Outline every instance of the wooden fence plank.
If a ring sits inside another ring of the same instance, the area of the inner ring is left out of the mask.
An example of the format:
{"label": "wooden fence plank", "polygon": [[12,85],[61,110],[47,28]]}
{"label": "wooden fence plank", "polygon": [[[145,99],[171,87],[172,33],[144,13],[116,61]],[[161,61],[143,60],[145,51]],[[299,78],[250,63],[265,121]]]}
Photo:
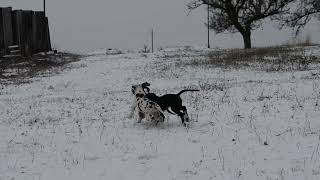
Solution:
{"label": "wooden fence plank", "polygon": [[52,49],[51,44],[50,31],[49,26],[49,22],[47,17],[45,17],[46,19],[45,29],[47,30],[45,30],[46,36],[46,51],[51,51]]}
{"label": "wooden fence plank", "polygon": [[12,45],[13,41],[12,34],[12,25],[11,16],[12,8],[3,8],[2,12],[3,16],[3,26],[4,42],[5,48],[11,45]]}
{"label": "wooden fence plank", "polygon": [[5,50],[4,41],[3,26],[3,12],[2,14],[3,8],[0,8],[0,56],[6,55],[5,54]]}
{"label": "wooden fence plank", "polygon": [[16,10],[12,12],[12,19],[13,35],[13,42],[15,45],[19,45],[20,47],[21,37],[21,33],[22,17],[22,10]]}
{"label": "wooden fence plank", "polygon": [[31,53],[37,53],[40,47],[38,42],[39,40],[39,28],[38,17],[36,12],[33,12],[32,19],[32,23],[33,27],[32,32],[32,38],[33,48],[33,52]]}
{"label": "wooden fence plank", "polygon": [[22,55],[28,57],[32,55],[33,48],[32,39],[33,26],[32,25],[32,16],[33,12],[31,11],[23,11],[22,24],[22,30],[23,32],[21,46],[22,51]]}
{"label": "wooden fence plank", "polygon": [[12,27],[11,14],[12,8],[8,7],[6,8],[1,8],[1,13],[0,11],[1,16],[1,20],[0,25],[1,23],[0,30],[1,28],[0,35],[2,36],[0,42],[2,51],[1,55],[4,51],[5,54],[8,50],[8,48],[7,47],[13,44]]}

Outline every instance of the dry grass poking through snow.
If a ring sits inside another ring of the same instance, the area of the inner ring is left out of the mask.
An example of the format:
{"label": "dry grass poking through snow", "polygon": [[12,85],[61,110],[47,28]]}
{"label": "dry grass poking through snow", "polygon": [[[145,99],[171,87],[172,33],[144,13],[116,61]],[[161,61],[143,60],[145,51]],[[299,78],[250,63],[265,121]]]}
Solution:
{"label": "dry grass poking through snow", "polygon": [[203,59],[198,59],[196,58],[190,62],[186,65],[202,66],[202,65],[206,66],[228,68],[237,68],[250,67],[258,70],[273,71],[308,70],[312,64],[316,64],[320,62],[320,57],[312,54],[308,54],[307,51],[310,48],[318,48],[318,46],[276,46],[274,47],[267,47],[248,49],[240,49],[222,50],[212,51],[208,53],[207,58]]}
{"label": "dry grass poking through snow", "polygon": [[79,61],[81,57],[80,55],[70,53],[66,53],[62,52],[63,53],[51,54],[44,54],[40,53],[33,56],[29,58],[20,57],[16,57],[0,58],[0,84],[15,84],[26,83],[30,81],[32,77],[43,76],[49,76],[53,74],[57,74],[67,67],[66,65],[72,62]]}

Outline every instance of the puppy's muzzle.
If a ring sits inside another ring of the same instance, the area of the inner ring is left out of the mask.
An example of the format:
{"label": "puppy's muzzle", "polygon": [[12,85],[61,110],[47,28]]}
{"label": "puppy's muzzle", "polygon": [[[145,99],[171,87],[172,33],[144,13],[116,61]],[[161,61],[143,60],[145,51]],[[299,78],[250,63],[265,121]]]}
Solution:
{"label": "puppy's muzzle", "polygon": [[131,88],[131,91],[134,95],[135,91],[135,87],[133,85]]}

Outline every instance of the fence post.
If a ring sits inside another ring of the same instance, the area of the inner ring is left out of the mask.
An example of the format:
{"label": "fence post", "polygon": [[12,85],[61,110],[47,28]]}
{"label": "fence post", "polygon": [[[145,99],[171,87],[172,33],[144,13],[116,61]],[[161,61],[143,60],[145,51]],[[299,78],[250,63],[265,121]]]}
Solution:
{"label": "fence post", "polygon": [[24,42],[22,38],[24,33],[23,32],[22,14],[22,10],[14,10],[12,14],[12,20],[13,34],[13,38],[14,44],[18,45],[20,48],[21,54],[22,52],[22,42]]}
{"label": "fence post", "polygon": [[8,8],[3,8],[3,25],[4,37],[4,41],[5,47],[7,50],[8,46],[13,45],[12,42],[13,44],[12,31],[12,25],[11,16],[12,8],[10,7]]}
{"label": "fence post", "polygon": [[0,35],[2,36],[0,39],[0,44],[1,48],[0,48],[2,52],[1,54],[7,54],[8,49],[8,45],[9,46],[13,45],[12,26],[11,17],[12,8],[10,7],[6,7],[8,8],[1,8],[1,13],[0,11],[1,16],[0,29]]}
{"label": "fence post", "polygon": [[23,41],[22,44],[22,52],[23,56],[28,57],[32,55],[33,49],[32,45],[33,34],[32,17],[32,11],[23,11],[22,14],[23,14],[22,21],[22,29],[23,35],[21,35]]}
{"label": "fence post", "polygon": [[49,22],[47,17],[44,18],[46,19],[45,23],[46,21],[45,25],[46,31],[45,29],[46,37],[46,52],[50,51],[52,50],[51,43],[50,35]]}
{"label": "fence post", "polygon": [[3,12],[2,14],[3,8],[0,8],[0,57],[4,55],[5,55],[5,51],[4,40],[3,25]]}
{"label": "fence post", "polygon": [[38,42],[39,40],[39,34],[38,29],[39,27],[37,15],[37,12],[33,12],[32,15],[32,45],[33,47],[32,54],[37,53],[39,48]]}

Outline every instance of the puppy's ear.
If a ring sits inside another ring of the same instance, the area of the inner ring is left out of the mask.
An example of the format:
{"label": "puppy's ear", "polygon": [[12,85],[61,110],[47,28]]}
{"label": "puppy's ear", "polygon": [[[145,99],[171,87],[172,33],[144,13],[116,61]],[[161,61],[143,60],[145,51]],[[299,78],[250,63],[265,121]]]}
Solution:
{"label": "puppy's ear", "polygon": [[144,83],[142,83],[143,90],[148,93],[150,92],[150,88],[147,87],[150,86],[150,83],[146,82]]}
{"label": "puppy's ear", "polygon": [[143,85],[141,86],[145,87],[150,86],[150,83],[146,82],[145,82],[141,84]]}

